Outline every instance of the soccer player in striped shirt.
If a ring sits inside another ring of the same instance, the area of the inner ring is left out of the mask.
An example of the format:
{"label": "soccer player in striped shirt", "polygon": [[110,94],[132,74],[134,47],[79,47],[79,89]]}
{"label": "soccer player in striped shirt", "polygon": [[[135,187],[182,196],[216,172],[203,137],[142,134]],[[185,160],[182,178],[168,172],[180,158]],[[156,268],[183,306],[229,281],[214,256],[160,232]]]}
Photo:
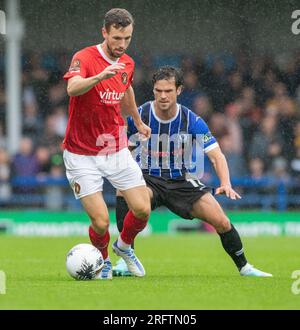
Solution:
{"label": "soccer player in striped shirt", "polygon": [[[153,83],[154,101],[148,102],[138,108],[142,120],[151,128],[151,138],[146,141],[141,141],[137,138],[138,132],[134,125],[131,116],[127,119],[129,141],[136,147],[133,152],[138,163],[142,169],[144,178],[148,188],[152,209],[163,205],[173,212],[183,218],[190,219],[196,218],[205,221],[214,227],[220,237],[223,248],[232,259],[241,275],[268,277],[273,276],[255,268],[247,262],[240,237],[237,231],[230,221],[213,195],[210,188],[204,185],[199,179],[203,163],[203,158],[197,159],[203,150],[212,163],[220,181],[220,185],[215,191],[215,195],[224,194],[233,200],[241,198],[231,185],[229,172],[226,160],[216,140],[203,120],[187,108],[177,103],[177,97],[181,92],[183,81],[181,73],[175,68],[168,66],[159,69],[153,76]],[[121,232],[123,226],[123,220],[128,211],[127,204],[119,192],[116,209],[118,227]],[[131,275],[122,259],[114,268],[114,275]]]}

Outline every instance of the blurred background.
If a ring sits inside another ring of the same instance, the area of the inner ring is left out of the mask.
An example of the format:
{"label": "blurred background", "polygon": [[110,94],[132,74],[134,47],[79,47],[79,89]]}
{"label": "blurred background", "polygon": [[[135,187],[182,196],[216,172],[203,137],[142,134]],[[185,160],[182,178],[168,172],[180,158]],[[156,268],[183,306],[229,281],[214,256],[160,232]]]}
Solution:
{"label": "blurred background", "polygon": [[[127,8],[135,18],[134,36],[128,52],[136,62],[134,85],[138,105],[153,98],[151,80],[153,71],[160,66],[168,64],[178,66],[184,71],[185,88],[179,99],[180,103],[188,107],[204,119],[217,139],[228,161],[233,184],[244,197],[238,202],[219,197],[220,202],[235,220],[240,223],[240,230],[246,234],[270,233],[275,234],[300,234],[299,210],[300,188],[300,36],[300,27],[292,13],[300,7],[298,1],[210,1],[206,0],[172,1],[150,1],[42,0],[0,0],[0,9],[6,13],[6,33],[0,36],[0,228],[20,234],[58,234],[86,233],[86,219],[79,202],[75,200],[66,180],[60,145],[64,137],[68,115],[68,97],[62,76],[67,71],[73,54],[81,48],[102,42],[101,31],[104,14],[113,7]],[[153,220],[152,231],[211,229],[193,222],[174,222],[178,217],[166,211],[152,215],[165,221]],[[104,197],[111,209],[113,222],[114,190],[107,181],[104,190]],[[206,161],[204,181],[213,187],[218,184],[210,164]],[[60,227],[49,227],[49,223],[60,223]]]}

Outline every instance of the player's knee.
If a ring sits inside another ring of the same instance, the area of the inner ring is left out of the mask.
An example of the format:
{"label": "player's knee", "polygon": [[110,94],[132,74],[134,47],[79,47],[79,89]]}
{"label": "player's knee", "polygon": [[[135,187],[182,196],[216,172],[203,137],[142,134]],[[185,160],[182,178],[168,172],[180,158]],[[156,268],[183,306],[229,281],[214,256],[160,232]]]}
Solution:
{"label": "player's knee", "polygon": [[99,231],[104,233],[108,230],[109,224],[109,219],[110,218],[99,215],[93,215],[95,216],[90,216],[90,218],[92,222],[93,226],[95,226],[98,230]]}
{"label": "player's knee", "polygon": [[132,211],[135,217],[142,220],[147,221],[150,215],[151,210],[150,205],[142,205],[138,207],[137,207],[133,210]]}
{"label": "player's knee", "polygon": [[230,220],[224,215],[225,216],[221,217],[217,224],[215,226],[216,231],[219,233],[223,233],[228,232],[231,228]]}

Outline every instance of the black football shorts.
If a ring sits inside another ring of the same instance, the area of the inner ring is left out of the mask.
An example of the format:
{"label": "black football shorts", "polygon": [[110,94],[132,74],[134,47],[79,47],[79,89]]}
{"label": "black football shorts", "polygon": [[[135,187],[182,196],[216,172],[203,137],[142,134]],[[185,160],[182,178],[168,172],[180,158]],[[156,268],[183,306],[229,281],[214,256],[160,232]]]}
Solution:
{"label": "black football shorts", "polygon": [[144,178],[148,187],[153,191],[153,197],[151,205],[153,210],[161,206],[164,206],[179,216],[185,219],[193,219],[191,212],[193,204],[207,192],[211,192],[211,188],[206,186],[198,180],[192,179],[187,180],[183,177],[178,178],[174,179],[170,179],[162,177],[151,176],[144,173]]}

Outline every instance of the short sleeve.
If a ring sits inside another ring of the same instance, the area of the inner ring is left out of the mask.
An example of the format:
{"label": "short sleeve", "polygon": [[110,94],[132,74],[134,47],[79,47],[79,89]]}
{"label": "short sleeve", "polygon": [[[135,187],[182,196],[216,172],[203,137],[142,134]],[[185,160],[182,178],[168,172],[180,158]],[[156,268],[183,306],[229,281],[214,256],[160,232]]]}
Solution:
{"label": "short sleeve", "polygon": [[193,126],[193,135],[198,135],[202,138],[204,150],[205,154],[206,153],[213,149],[217,147],[218,145],[217,141],[210,131],[207,125],[204,120],[199,117],[195,117],[195,122]]}
{"label": "short sleeve", "polygon": [[68,72],[63,76],[64,80],[67,80],[75,76],[82,76],[80,77],[86,78],[87,76],[87,69],[86,60],[83,55],[82,52],[78,52],[73,56]]}

